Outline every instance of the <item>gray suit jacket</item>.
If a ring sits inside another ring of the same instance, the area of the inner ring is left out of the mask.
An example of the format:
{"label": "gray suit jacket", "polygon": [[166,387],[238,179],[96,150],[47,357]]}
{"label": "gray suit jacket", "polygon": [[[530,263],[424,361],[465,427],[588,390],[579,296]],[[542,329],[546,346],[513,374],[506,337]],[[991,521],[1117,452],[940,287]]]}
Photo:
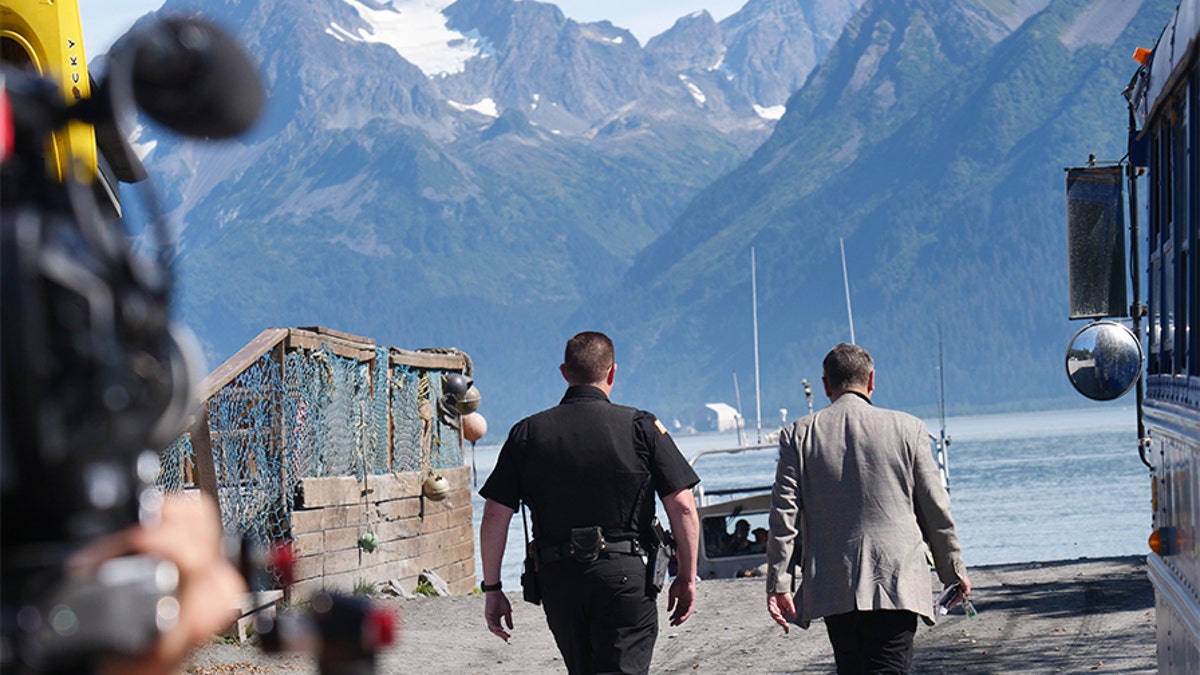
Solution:
{"label": "gray suit jacket", "polygon": [[904,413],[874,407],[862,397],[847,392],[827,408],[796,421],[780,434],[780,456],[773,493],[768,548],[767,592],[791,592],[789,562],[797,545],[802,578],[795,600],[799,625],[806,628],[812,619],[856,610],[909,610],[933,623],[933,592],[926,551],[931,549],[939,578],[947,584],[966,574],[946,493],[931,453],[927,428],[921,420]]}

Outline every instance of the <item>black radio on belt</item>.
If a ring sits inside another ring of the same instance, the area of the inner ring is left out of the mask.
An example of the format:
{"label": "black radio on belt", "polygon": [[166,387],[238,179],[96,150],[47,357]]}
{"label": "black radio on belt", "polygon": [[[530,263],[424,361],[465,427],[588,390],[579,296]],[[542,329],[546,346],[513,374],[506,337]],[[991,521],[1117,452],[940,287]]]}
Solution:
{"label": "black radio on belt", "polygon": [[526,542],[526,557],[524,563],[524,569],[519,580],[522,586],[524,600],[535,605],[540,605],[542,599],[537,577],[539,566],[539,559],[536,542]]}

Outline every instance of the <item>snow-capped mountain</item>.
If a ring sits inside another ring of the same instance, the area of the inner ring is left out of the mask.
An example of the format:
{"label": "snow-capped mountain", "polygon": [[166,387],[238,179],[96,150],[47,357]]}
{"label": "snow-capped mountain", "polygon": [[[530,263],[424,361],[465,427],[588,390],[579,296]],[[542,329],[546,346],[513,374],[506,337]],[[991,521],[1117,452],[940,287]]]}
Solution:
{"label": "snow-capped mountain", "polygon": [[[265,117],[246,138],[214,145],[179,139],[148,124],[137,139],[178,233],[179,317],[195,328],[213,362],[224,360],[266,326],[323,324],[405,346],[456,345],[510,373],[534,368],[540,341],[559,342],[559,322],[621,277],[638,253],[665,231],[699,191],[742,161],[768,136],[781,112],[789,82],[803,82],[824,44],[819,36],[800,37],[858,0],[756,0],[720,24],[705,15],[685,17],[647,46],[611,22],[577,23],[551,4],[526,0],[167,0],[160,14],[199,12],[231,30],[256,61],[269,95]],[[758,24],[779,23],[786,14],[790,29],[771,32]],[[806,51],[792,59],[778,54],[795,49]]]}
{"label": "snow-capped mountain", "polygon": [[[496,118],[506,111],[517,111],[552,133],[584,137],[619,120],[624,127],[636,127],[646,120],[680,118],[738,135],[738,144],[759,143],[782,112],[782,105],[829,49],[831,27],[845,24],[862,0],[754,0],[718,25],[705,11],[679,20],[674,27],[642,46],[629,31],[607,22],[580,23],[566,17],[554,4],[524,0],[390,0],[331,0],[300,6],[285,2],[263,3],[248,18],[266,13],[271,23],[262,27],[270,33],[289,30],[276,22],[298,23],[293,35],[330,67],[350,56],[389,50],[395,59],[379,58],[379,74],[411,86],[418,71],[426,80],[399,103],[414,103],[423,123],[440,122],[440,112],[459,117],[465,127],[487,123],[478,116]],[[437,111],[416,101],[426,92],[438,100]],[[252,42],[258,31],[242,25]],[[333,43],[344,49],[339,57]],[[259,43],[266,53],[271,45]]]}

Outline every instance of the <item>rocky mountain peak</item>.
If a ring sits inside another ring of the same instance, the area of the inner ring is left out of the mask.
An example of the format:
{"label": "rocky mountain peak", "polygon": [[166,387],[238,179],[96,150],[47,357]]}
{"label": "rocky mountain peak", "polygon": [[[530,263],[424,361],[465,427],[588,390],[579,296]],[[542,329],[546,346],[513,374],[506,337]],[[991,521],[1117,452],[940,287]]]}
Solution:
{"label": "rocky mountain peak", "polygon": [[671,28],[647,41],[646,52],[665,68],[673,72],[704,71],[715,69],[721,65],[725,50],[720,28],[707,9],[679,18]]}

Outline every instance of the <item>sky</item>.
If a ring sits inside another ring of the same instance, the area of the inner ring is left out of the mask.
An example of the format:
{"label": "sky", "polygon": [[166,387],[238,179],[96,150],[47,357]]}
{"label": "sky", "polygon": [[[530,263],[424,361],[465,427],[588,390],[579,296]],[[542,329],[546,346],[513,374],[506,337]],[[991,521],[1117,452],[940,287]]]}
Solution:
{"label": "sky", "polygon": [[[552,4],[558,5],[568,17],[584,23],[606,19],[621,27],[629,29],[643,44],[652,37],[666,30],[680,17],[705,8],[719,21],[740,9],[746,0],[561,0]],[[163,0],[78,0],[83,24],[85,45],[89,59],[102,53],[141,16],[162,7]]]}

